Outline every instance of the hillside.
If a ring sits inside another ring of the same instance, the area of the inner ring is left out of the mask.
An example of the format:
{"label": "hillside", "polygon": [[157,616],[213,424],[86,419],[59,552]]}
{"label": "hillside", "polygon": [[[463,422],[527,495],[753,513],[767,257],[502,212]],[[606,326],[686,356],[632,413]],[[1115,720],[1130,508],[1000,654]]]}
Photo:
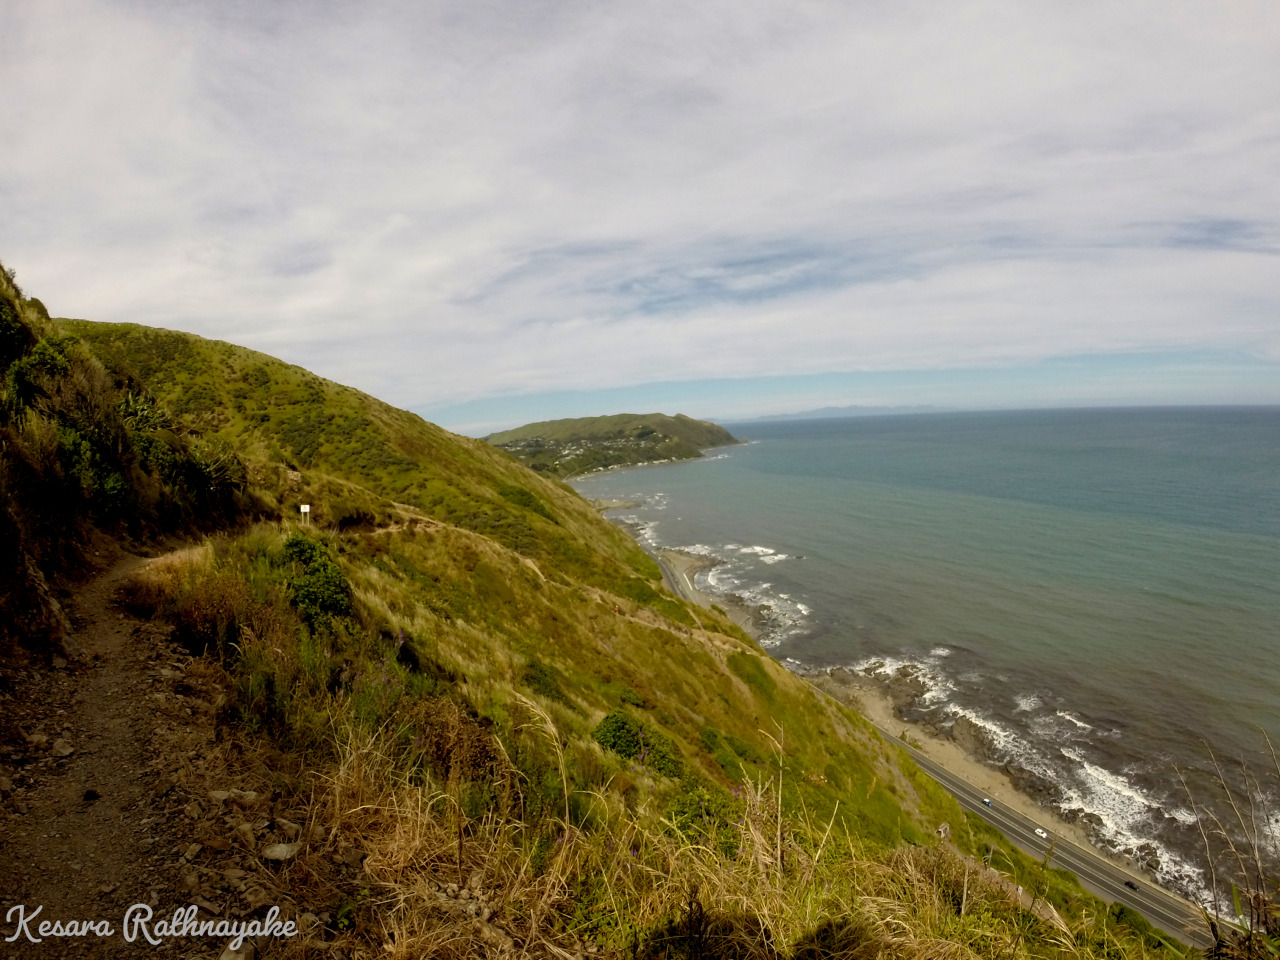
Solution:
{"label": "hillside", "polygon": [[[139,681],[74,686],[102,666],[77,661],[73,635],[59,645],[15,631],[0,669],[0,720],[12,731],[41,694],[42,666],[53,662],[68,710],[94,716],[84,697],[133,698],[130,716],[145,717],[155,701],[171,712],[151,738],[204,722],[202,748],[153,758],[132,777],[156,781],[152,804],[181,863],[166,864],[164,900],[258,918],[274,903],[308,929],[282,955],[445,956],[537,955],[840,957],[867,956],[1146,957],[1170,952],[1137,917],[1108,910],[1062,873],[1036,864],[970,816],[857,715],[781,667],[717,611],[692,607],[663,591],[654,562],[567,486],[528,470],[488,444],[455,436],[365,395],[242,347],[131,325],[49,320],[12,286],[3,287],[5,516],[18,548],[5,562],[24,576],[3,581],[4,610],[47,612],[56,592],[85,609],[76,579],[106,540],[160,555],[120,565],[122,612],[107,617],[104,585],[93,586],[95,616],[117,632],[99,657],[129,657]],[[92,800],[41,737],[29,736],[0,763],[0,794]],[[23,831],[44,820],[22,808],[6,829]],[[83,721],[84,755],[107,734]],[[312,504],[311,523],[299,522],[298,504]],[[157,630],[172,648],[145,646]]]}
{"label": "hillside", "polygon": [[625,414],[538,422],[487,436],[487,441],[511,454],[531,469],[559,477],[569,477],[617,466],[698,458],[704,449],[738,443],[737,439],[718,425],[681,415],[671,416],[656,414]]}
{"label": "hillside", "polygon": [[[634,713],[671,741],[673,757],[713,783],[726,783],[741,767],[767,769],[771,737],[786,736],[798,790],[818,810],[831,810],[840,799],[851,821],[865,820],[863,833],[889,843],[928,835],[937,817],[958,815],[950,800],[893,757],[861,719],[822,697],[770,659],[751,639],[718,613],[693,609],[663,591],[655,562],[570,488],[527,470],[485,443],[456,436],[360,393],[242,347],[139,326],[60,320],[60,328],[79,337],[121,383],[142,383],[179,425],[225,442],[248,462],[251,476],[288,519],[303,500],[313,505],[311,543],[336,562],[350,585],[350,609],[360,600],[377,612],[360,616],[375,633],[360,642],[370,670],[383,670],[385,637],[405,637],[416,662],[438,661],[437,673],[466,676],[472,707],[489,716],[509,712],[512,694],[543,694],[559,729],[578,732],[577,750],[594,751],[591,730],[610,710]],[[285,532],[231,540],[216,552],[224,565],[278,555]],[[329,656],[352,672],[351,650]],[[770,717],[788,722],[772,730]]]}

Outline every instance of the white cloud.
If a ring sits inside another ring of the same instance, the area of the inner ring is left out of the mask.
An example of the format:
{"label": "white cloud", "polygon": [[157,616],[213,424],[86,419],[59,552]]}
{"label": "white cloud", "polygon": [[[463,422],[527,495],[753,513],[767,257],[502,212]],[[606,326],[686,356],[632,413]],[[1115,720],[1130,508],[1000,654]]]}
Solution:
{"label": "white cloud", "polygon": [[0,121],[7,134],[0,162],[0,255],[55,313],[172,326],[257,347],[405,405],[465,400],[493,393],[724,376],[1027,363],[1051,356],[1156,349],[1235,349],[1273,359],[1280,355],[1280,69],[1280,10],[1272,2],[848,4],[735,3],[258,5],[61,2],[8,6],[0,15]]}

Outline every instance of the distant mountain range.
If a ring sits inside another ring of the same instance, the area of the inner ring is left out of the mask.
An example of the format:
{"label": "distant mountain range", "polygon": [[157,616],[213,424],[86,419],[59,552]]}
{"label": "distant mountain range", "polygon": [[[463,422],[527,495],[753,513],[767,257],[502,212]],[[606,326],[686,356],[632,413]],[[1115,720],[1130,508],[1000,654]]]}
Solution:
{"label": "distant mountain range", "polygon": [[875,406],[849,405],[851,406],[830,406],[804,411],[751,418],[751,422],[763,421],[822,419],[943,412],[949,408],[927,405]]}

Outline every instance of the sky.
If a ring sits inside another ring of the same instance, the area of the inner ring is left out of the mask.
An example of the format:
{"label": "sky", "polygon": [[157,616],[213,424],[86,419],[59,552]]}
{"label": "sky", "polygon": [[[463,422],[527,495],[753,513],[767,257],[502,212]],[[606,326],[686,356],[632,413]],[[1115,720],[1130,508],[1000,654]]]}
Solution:
{"label": "sky", "polygon": [[473,435],[537,419],[652,410],[729,420],[835,405],[981,407],[1280,402],[1280,5],[1273,0],[918,2],[777,0],[332,3],[0,1],[0,259],[55,315],[173,327],[264,351]]}

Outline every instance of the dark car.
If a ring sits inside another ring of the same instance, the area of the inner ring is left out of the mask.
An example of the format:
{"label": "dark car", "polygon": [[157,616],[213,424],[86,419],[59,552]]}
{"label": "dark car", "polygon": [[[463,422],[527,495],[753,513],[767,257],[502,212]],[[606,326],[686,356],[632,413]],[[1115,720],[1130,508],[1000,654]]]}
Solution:
{"label": "dark car", "polygon": [[1131,880],[1125,880],[1124,883],[1125,886],[1135,891],[1139,889],[1135,883]]}

